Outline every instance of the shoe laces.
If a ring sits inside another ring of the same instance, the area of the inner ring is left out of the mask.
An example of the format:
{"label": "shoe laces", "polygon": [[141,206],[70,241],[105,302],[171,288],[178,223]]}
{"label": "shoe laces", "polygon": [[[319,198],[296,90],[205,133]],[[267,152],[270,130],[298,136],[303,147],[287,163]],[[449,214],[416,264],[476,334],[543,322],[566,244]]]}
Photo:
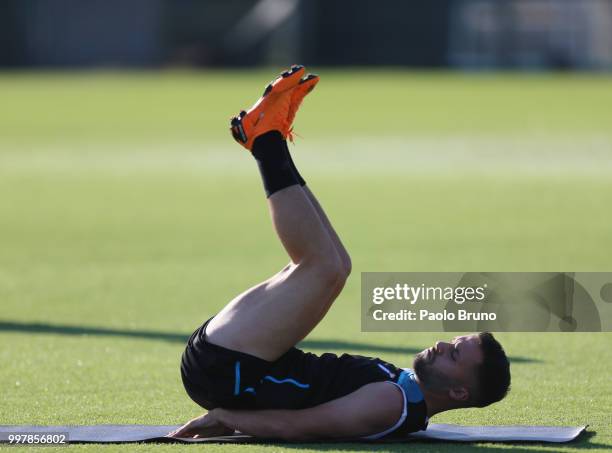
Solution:
{"label": "shoe laces", "polygon": [[304,137],[295,132],[293,126],[288,130],[287,134],[287,138],[291,143],[295,143],[295,137],[302,138]]}

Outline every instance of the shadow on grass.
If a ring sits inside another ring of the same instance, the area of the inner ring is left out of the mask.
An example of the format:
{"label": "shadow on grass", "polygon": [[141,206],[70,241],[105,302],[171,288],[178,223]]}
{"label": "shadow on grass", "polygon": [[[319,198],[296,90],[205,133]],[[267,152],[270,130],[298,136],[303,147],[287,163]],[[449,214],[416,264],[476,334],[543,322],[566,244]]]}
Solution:
{"label": "shadow on grass", "polygon": [[[0,332],[30,333],[37,334],[53,334],[73,336],[104,336],[155,340],[176,343],[186,343],[191,333],[174,333],[150,330],[136,330],[83,326],[64,325],[44,323],[34,323],[7,321],[0,321]],[[338,340],[326,340],[313,339],[302,341],[298,346],[306,350],[321,351],[345,351],[379,353],[413,354],[422,350],[421,348],[379,345]],[[516,363],[537,363],[541,360],[518,356],[513,356],[509,359]]]}

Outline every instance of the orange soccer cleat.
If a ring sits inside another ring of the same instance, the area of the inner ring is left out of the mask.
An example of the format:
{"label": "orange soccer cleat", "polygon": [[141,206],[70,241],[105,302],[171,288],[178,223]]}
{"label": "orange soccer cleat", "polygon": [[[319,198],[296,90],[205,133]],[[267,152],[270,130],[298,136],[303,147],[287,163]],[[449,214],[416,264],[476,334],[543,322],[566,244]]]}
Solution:
{"label": "orange soccer cleat", "polygon": [[285,139],[292,139],[292,123],[296,113],[305,95],[312,90],[318,81],[318,77],[310,75],[303,77],[305,71],[302,65],[293,65],[290,69],[284,72],[267,86],[262,96],[249,111],[241,111],[239,115],[231,119],[230,129],[235,140],[247,149],[251,150],[255,138],[269,131],[278,130]]}
{"label": "orange soccer cleat", "polygon": [[292,125],[296,114],[299,109],[304,98],[307,95],[314,89],[319,80],[319,76],[314,74],[308,74],[300,80],[297,87],[292,90],[291,99],[291,103],[288,114],[287,120],[290,126],[289,134],[288,135],[291,140]]}

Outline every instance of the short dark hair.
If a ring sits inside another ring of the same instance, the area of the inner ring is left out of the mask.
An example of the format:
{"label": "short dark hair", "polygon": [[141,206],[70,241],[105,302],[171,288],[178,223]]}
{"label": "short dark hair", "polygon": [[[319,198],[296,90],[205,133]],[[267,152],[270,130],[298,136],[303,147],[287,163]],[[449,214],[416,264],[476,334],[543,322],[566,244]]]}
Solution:
{"label": "short dark hair", "polygon": [[473,405],[477,407],[484,407],[499,401],[505,397],[509,390],[511,381],[510,368],[510,364],[503,348],[490,332],[482,332],[478,334],[481,344],[481,349],[483,356],[483,361],[477,368],[476,373],[478,389],[472,401]]}

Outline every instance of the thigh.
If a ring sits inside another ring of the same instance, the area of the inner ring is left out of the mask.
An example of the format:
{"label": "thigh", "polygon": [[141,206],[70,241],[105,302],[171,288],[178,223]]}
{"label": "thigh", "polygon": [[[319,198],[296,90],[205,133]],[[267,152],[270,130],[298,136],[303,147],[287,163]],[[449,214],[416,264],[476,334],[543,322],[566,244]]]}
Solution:
{"label": "thigh", "polygon": [[218,407],[242,409],[255,409],[255,394],[246,390],[257,385],[268,372],[273,363],[256,357],[209,343],[203,334],[209,321],[194,332],[187,344],[181,360],[181,376],[185,389],[192,400],[201,406],[209,410]]}
{"label": "thigh", "polygon": [[268,361],[275,361],[292,347],[304,338],[319,322],[325,314],[339,291],[337,286],[322,283],[315,267],[292,264],[272,278],[246,291],[234,299],[217,315],[210,322],[206,331],[206,338],[211,343],[255,356]]}

